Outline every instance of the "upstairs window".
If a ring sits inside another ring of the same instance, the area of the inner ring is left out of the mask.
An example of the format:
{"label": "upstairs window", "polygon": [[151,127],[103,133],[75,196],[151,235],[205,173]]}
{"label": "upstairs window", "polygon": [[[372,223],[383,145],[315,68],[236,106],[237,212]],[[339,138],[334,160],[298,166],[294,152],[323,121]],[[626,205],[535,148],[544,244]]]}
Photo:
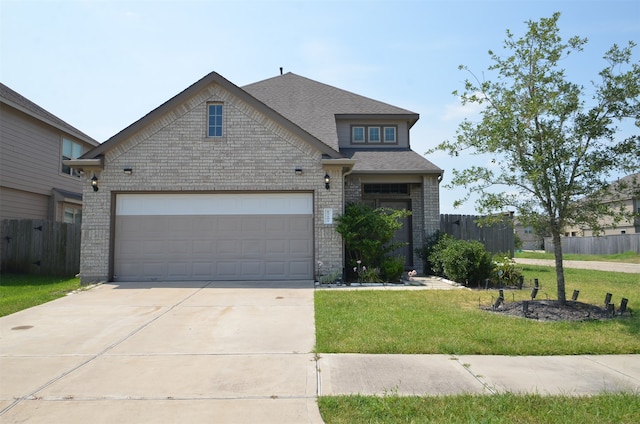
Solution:
{"label": "upstairs window", "polygon": [[369,126],[363,126],[357,125],[351,127],[351,144],[379,144],[383,143],[388,144],[397,144],[397,126],[377,126],[373,125]]}
{"label": "upstairs window", "polygon": [[[81,156],[82,152],[82,147],[80,144],[65,138],[63,138],[62,145],[62,161],[66,160],[70,160],[77,159]],[[73,176],[79,177],[80,176],[78,171],[62,163],[61,168],[61,172],[68,175]]]}
{"label": "upstairs window", "polygon": [[384,127],[384,143],[395,143],[397,142],[396,137],[396,127]]}
{"label": "upstairs window", "polygon": [[380,143],[381,140],[380,127],[368,127],[368,142],[371,143]]}
{"label": "upstairs window", "polygon": [[223,137],[223,104],[208,104],[208,128],[207,137]]}
{"label": "upstairs window", "polygon": [[365,143],[365,127],[359,126],[355,126],[353,127],[352,128],[352,143],[358,143],[356,144]]}

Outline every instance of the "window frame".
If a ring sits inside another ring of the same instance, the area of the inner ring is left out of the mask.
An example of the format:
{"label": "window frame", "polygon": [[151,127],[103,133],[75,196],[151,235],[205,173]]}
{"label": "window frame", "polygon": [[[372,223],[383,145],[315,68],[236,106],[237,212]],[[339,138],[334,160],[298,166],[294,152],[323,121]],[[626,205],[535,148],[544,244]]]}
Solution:
{"label": "window frame", "polygon": [[[61,146],[60,163],[61,164],[59,169],[61,174],[67,176],[78,178],[80,177],[80,172],[76,169],[68,166],[64,164],[64,160],[71,160],[78,159],[83,153],[83,148],[82,144],[71,139],[66,137],[62,136]],[[65,146],[68,144],[71,150],[70,152],[66,152]],[[69,153],[69,156],[68,156],[64,153]]]}
{"label": "window frame", "polygon": [[[82,221],[82,208],[75,207],[69,206],[64,206],[62,210],[62,219],[64,223],[80,224]],[[70,213],[71,221],[67,220],[68,213]]]}
{"label": "window frame", "polygon": [[[207,104],[207,110],[206,114],[207,118],[206,133],[206,137],[210,139],[220,139],[224,137],[225,131],[224,132],[225,121],[224,104],[219,102],[211,102]],[[212,114],[212,108],[219,109],[220,113]],[[219,118],[219,122],[215,121],[213,126],[212,123],[212,117]],[[212,135],[212,128],[215,131]]]}
{"label": "window frame", "polygon": [[[389,125],[373,124],[371,125],[351,124],[351,134],[350,145],[381,145],[385,144],[387,145],[398,144],[398,125]],[[394,139],[391,141],[386,138],[387,133],[387,129],[393,129]],[[371,133],[377,129],[378,134],[378,138],[372,141]],[[361,130],[363,134],[363,139],[356,138],[356,131]]]}
{"label": "window frame", "polygon": [[[397,144],[397,126],[384,126],[382,130],[382,143],[385,144]],[[387,136],[387,130],[392,128],[393,132],[393,139],[394,140],[388,141]]]}
{"label": "window frame", "polygon": [[[351,135],[351,143],[354,144],[365,144],[366,142],[366,127],[364,126],[352,126]],[[357,129],[362,131],[361,137],[356,138],[356,133]]]}

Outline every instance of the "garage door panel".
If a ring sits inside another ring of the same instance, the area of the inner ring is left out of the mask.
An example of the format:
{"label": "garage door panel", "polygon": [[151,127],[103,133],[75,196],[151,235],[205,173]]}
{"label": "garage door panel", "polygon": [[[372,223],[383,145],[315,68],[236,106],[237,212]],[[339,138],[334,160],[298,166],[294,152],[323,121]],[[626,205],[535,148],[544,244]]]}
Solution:
{"label": "garage door panel", "polygon": [[214,256],[219,257],[239,257],[241,253],[241,240],[225,239],[219,239],[215,241],[215,247]]}
{"label": "garage door panel", "polygon": [[[120,194],[116,200],[117,215],[115,220],[114,271],[119,281],[172,280],[242,280],[307,279],[313,277],[313,217],[311,213],[311,194],[303,195],[298,193],[287,203],[288,194],[280,194],[277,202],[249,210],[244,214],[232,209],[247,204],[255,205],[262,195],[245,203],[241,194],[239,201],[231,201],[229,196],[221,206],[216,203],[219,195],[200,195],[196,202],[190,202],[192,195],[174,195],[159,199],[155,195],[124,195],[126,201],[120,202]],[[193,204],[198,210],[214,210],[234,213],[214,213],[210,215],[195,214],[186,207]],[[268,210],[274,214],[258,214],[259,210]],[[177,215],[161,215],[164,209]],[[297,213],[284,213],[289,206]],[[165,204],[172,199],[180,204]],[[147,196],[156,199],[147,203]]]}
{"label": "garage door panel", "polygon": [[265,254],[269,256],[280,256],[288,253],[289,252],[288,248],[288,244],[285,240],[281,239],[269,239],[265,241]]}

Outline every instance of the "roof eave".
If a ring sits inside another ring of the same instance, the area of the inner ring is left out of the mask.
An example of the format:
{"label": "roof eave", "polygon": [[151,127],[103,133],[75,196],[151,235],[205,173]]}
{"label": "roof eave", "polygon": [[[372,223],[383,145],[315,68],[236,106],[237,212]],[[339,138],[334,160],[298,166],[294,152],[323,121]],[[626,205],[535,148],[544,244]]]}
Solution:
{"label": "roof eave", "polygon": [[66,128],[61,125],[42,116],[8,99],[4,98],[0,98],[0,102],[29,116],[54,128],[72,136],[84,142],[93,146],[99,146],[99,142],[85,134],[80,133],[79,130],[75,131],[70,131],[70,129]]}

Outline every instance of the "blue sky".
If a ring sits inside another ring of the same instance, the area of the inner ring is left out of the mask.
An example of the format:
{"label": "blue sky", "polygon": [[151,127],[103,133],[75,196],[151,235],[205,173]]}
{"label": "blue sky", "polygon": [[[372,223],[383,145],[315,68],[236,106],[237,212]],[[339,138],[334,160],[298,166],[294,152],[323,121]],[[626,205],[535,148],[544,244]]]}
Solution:
{"label": "blue sky", "polygon": [[[417,112],[421,117],[411,133],[412,148],[420,153],[453,136],[461,119],[478,111],[461,108],[452,91],[461,88],[467,74],[457,69],[462,63],[479,75],[490,66],[487,50],[501,51],[507,28],[520,37],[526,30],[525,21],[549,17],[556,11],[563,13],[558,24],[564,39],[577,35],[590,39],[583,52],[565,61],[570,79],[588,85],[606,65],[601,56],[614,43],[625,45],[630,39],[640,43],[640,2],[636,0],[476,1],[386,0],[264,1],[171,1],[167,0],[111,1],[0,0],[0,81],[97,140],[104,141],[213,70],[240,86],[278,75],[280,69]],[[445,183],[453,168],[463,169],[478,158],[464,156],[453,159],[440,152],[427,157],[445,171]],[[441,213],[475,213],[473,202],[454,210],[453,201],[463,196],[463,192],[441,189]],[[640,46],[633,55],[638,61]]]}

